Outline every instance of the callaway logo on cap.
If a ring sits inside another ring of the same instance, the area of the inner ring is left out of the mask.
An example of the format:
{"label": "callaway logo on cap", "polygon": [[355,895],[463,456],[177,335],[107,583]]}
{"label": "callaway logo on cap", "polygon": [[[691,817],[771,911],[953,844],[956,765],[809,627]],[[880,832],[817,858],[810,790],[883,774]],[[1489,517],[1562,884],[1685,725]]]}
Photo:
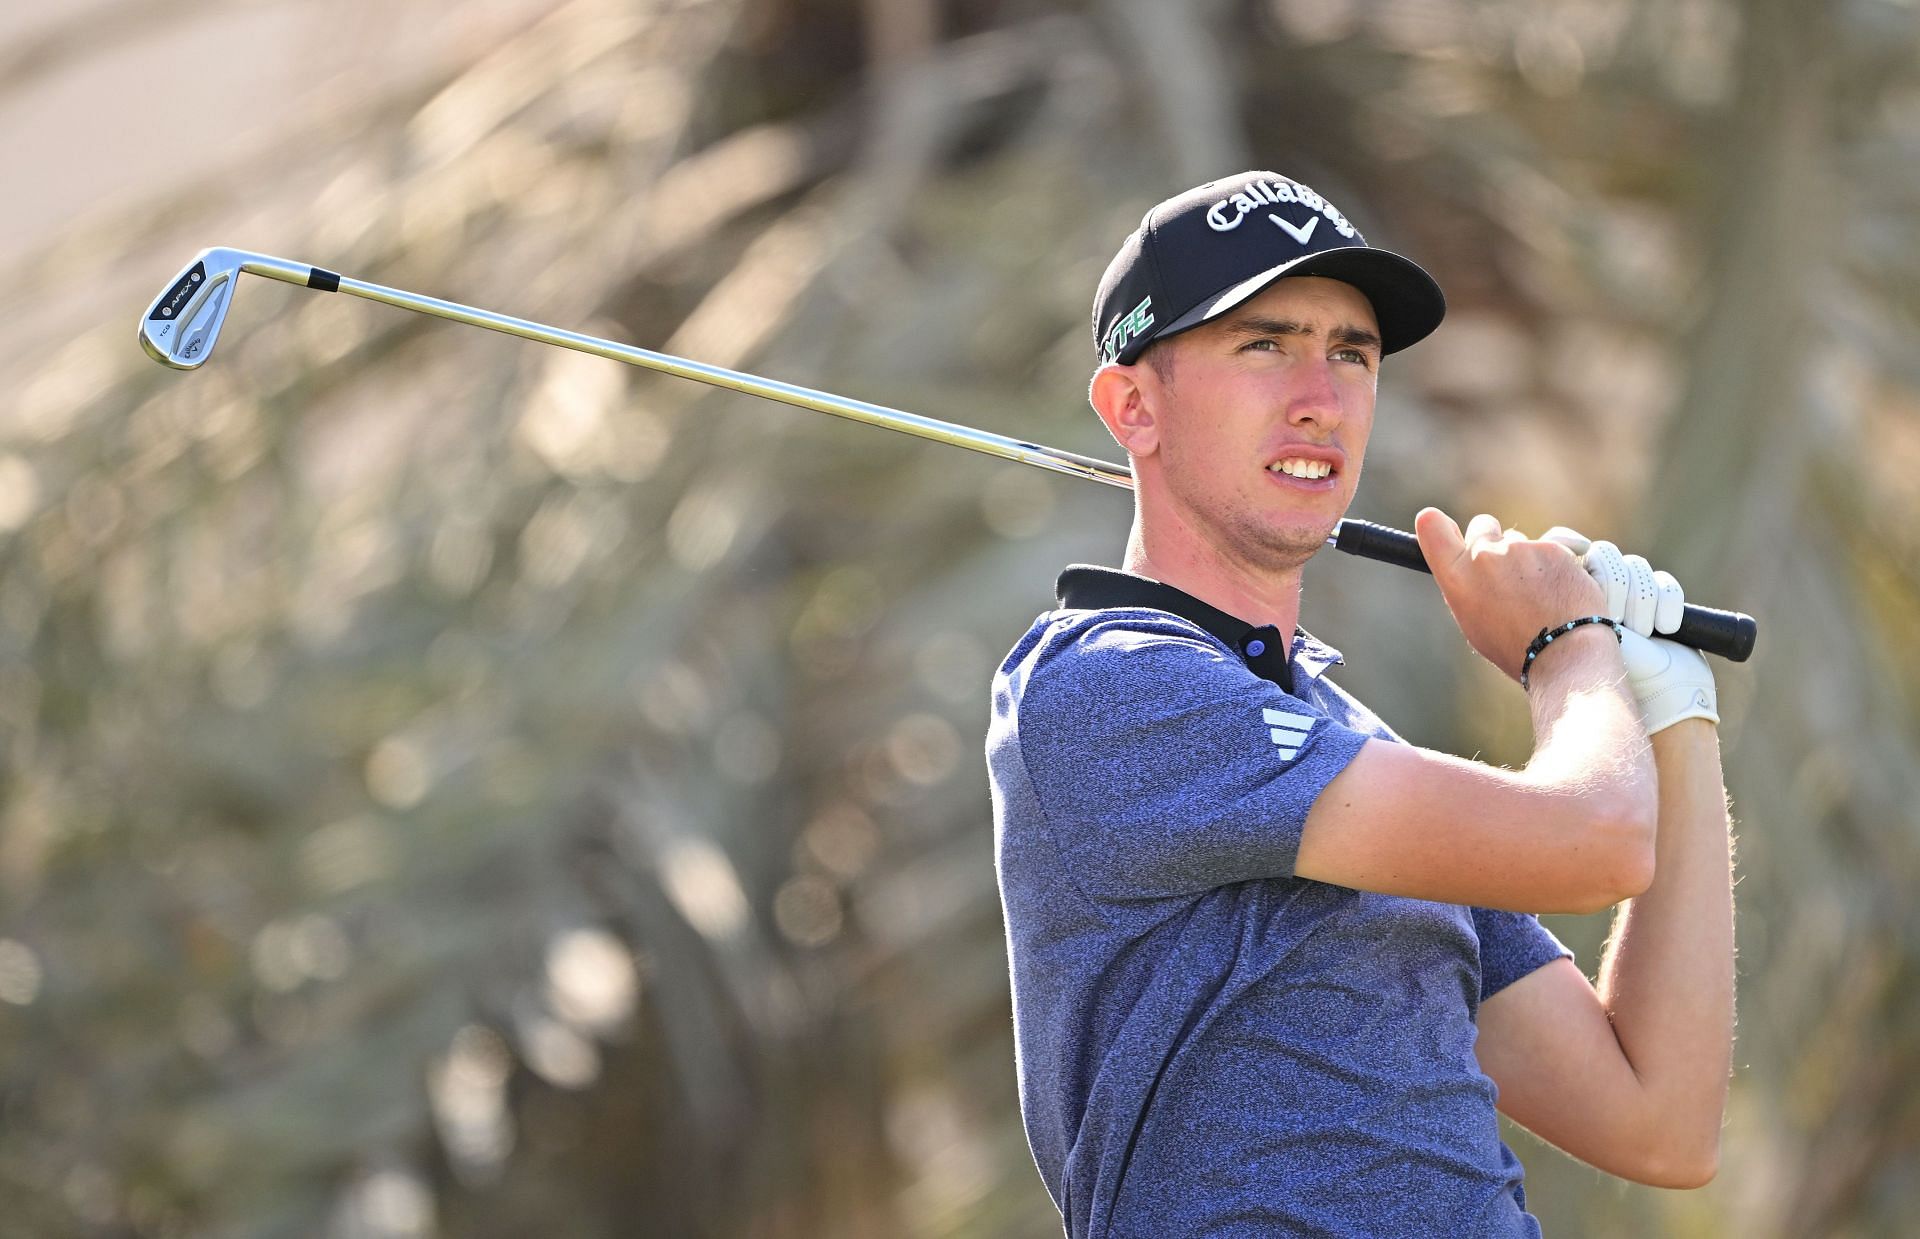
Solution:
{"label": "callaway logo on cap", "polygon": [[1100,361],[1132,364],[1149,344],[1220,316],[1283,277],[1313,275],[1341,280],[1359,289],[1372,302],[1386,354],[1406,347],[1427,336],[1444,317],[1445,300],[1437,284],[1417,263],[1369,245],[1338,209],[1307,187],[1271,172],[1253,171],[1200,186],[1152,207],[1115,256],[1102,279],[1094,304],[1093,330]]}

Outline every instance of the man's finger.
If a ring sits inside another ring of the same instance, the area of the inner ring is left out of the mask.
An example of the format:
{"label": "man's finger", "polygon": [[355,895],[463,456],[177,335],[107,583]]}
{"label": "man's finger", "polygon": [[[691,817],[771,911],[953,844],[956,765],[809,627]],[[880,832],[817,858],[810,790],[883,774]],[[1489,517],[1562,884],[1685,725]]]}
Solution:
{"label": "man's finger", "polygon": [[1457,523],[1446,512],[1427,506],[1416,515],[1414,529],[1421,546],[1423,556],[1430,567],[1438,573],[1450,569],[1465,552],[1464,537]]}
{"label": "man's finger", "polygon": [[1654,630],[1662,634],[1670,634],[1678,630],[1683,618],[1685,603],[1684,593],[1676,578],[1664,570],[1654,572],[1654,580],[1658,596],[1654,613]]}
{"label": "man's finger", "polygon": [[1591,544],[1591,539],[1568,527],[1556,525],[1541,535],[1540,541],[1554,542],[1565,547],[1577,557],[1585,555]]}
{"label": "man's finger", "polygon": [[1629,575],[1623,556],[1616,545],[1606,540],[1595,540],[1591,544],[1584,558],[1584,565],[1590,576],[1601,585],[1606,597],[1605,611],[1610,618],[1621,619],[1624,615],[1628,595]]}
{"label": "man's finger", "polygon": [[1465,530],[1464,540],[1468,547],[1480,541],[1500,542],[1505,529],[1501,522],[1491,514],[1481,513],[1472,518]]}
{"label": "man's finger", "polygon": [[1631,554],[1623,557],[1629,577],[1624,611],[1617,617],[1628,627],[1642,636],[1651,636],[1654,630],[1656,604],[1658,600],[1658,591],[1650,562],[1643,556]]}

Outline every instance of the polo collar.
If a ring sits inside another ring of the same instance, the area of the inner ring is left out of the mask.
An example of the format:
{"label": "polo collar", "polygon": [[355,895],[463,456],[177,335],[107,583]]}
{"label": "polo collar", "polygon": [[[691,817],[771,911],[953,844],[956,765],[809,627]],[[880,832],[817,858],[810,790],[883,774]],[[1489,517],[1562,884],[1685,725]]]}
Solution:
{"label": "polo collar", "polygon": [[1089,565],[1072,565],[1060,574],[1055,591],[1062,608],[1079,609],[1142,608],[1166,612],[1192,622],[1238,652],[1255,674],[1292,693],[1292,665],[1297,665],[1310,679],[1319,677],[1331,666],[1344,664],[1341,654],[1296,626],[1291,644],[1282,642],[1276,625],[1255,626],[1170,585],[1125,572]]}

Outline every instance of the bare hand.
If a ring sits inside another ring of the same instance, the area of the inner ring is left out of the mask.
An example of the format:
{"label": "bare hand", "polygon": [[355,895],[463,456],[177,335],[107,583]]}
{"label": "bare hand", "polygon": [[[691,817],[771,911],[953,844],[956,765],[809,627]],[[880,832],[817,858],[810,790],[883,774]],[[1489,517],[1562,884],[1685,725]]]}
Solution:
{"label": "bare hand", "polygon": [[1476,652],[1517,681],[1527,647],[1540,631],[1576,617],[1604,612],[1605,594],[1567,547],[1557,542],[1531,539],[1515,530],[1507,530],[1489,513],[1472,518],[1464,533],[1446,513],[1427,507],[1416,517],[1415,528],[1425,558],[1460,629]]}

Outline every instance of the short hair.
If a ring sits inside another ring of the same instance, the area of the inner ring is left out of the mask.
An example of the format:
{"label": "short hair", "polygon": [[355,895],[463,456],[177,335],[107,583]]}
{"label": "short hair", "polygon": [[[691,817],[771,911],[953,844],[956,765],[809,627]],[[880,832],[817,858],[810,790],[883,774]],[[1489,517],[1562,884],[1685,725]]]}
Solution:
{"label": "short hair", "polygon": [[1171,347],[1172,339],[1164,338],[1151,342],[1143,351],[1137,360],[1148,364],[1163,384],[1171,386],[1174,380],[1175,364],[1175,353]]}
{"label": "short hair", "polygon": [[[1150,342],[1133,364],[1145,363],[1150,366],[1163,384],[1169,387],[1173,385],[1175,356],[1169,341],[1164,339]],[[1088,398],[1092,404],[1092,379],[1090,379]],[[1097,377],[1103,367],[1096,368],[1093,378]]]}

